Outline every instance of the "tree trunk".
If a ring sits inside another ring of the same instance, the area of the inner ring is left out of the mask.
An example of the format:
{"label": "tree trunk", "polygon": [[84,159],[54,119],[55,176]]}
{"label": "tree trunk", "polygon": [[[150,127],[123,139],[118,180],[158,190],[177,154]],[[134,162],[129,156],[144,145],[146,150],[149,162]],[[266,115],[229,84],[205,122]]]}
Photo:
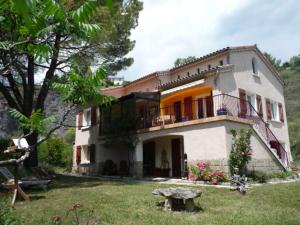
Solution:
{"label": "tree trunk", "polygon": [[27,169],[29,169],[33,167],[37,167],[38,165],[38,156],[36,144],[38,139],[38,135],[35,131],[34,133],[27,137],[26,139],[30,147],[31,146],[35,146],[32,151],[31,151],[29,156],[24,162],[24,167]]}

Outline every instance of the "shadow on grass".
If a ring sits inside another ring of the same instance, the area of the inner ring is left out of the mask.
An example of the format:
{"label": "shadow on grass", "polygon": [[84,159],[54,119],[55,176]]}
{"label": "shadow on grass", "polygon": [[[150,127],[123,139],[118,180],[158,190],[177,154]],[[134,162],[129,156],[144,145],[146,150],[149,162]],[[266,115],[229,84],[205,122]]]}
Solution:
{"label": "shadow on grass", "polygon": [[50,185],[51,190],[52,189],[67,188],[83,188],[94,187],[102,185],[106,185],[106,184],[119,186],[122,185],[136,185],[142,183],[138,181],[129,181],[109,180],[103,180],[95,178],[96,179],[91,178],[73,177],[61,175],[57,175],[55,179],[53,179]]}
{"label": "shadow on grass", "polygon": [[30,194],[30,201],[34,201],[42,199],[43,199],[47,198],[43,195],[36,195]]}

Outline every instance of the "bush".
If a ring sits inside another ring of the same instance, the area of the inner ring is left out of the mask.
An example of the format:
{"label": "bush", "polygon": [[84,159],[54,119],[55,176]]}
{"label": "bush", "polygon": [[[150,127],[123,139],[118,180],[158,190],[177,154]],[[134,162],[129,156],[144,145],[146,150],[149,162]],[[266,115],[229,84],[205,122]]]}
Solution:
{"label": "bush", "polygon": [[235,167],[236,168],[240,169],[239,170],[240,175],[242,175],[247,164],[251,159],[252,153],[251,144],[250,146],[251,141],[252,131],[251,129],[241,129],[239,133],[239,135],[236,130],[232,129],[230,131],[233,137],[233,141],[232,148],[230,153],[230,157],[229,162],[231,172],[233,175]]}
{"label": "bush", "polygon": [[67,144],[72,145],[73,145],[73,144],[75,140],[75,132],[76,132],[75,128],[69,128],[65,134],[64,139]]}
{"label": "bush", "polygon": [[212,170],[210,167],[208,162],[199,162],[195,165],[190,165],[189,170],[189,180],[197,181],[195,180],[207,181],[212,184],[218,184],[218,183],[226,181],[226,176],[224,172],[219,170]]}
{"label": "bush", "polygon": [[55,166],[64,167],[68,165],[72,160],[72,146],[69,146],[71,145],[65,143],[63,139],[59,137],[51,137],[45,142],[38,146],[39,156],[39,160],[42,162]]}
{"label": "bush", "polygon": [[291,176],[296,175],[296,173],[291,171],[280,172],[268,174],[265,173],[260,171],[253,171],[247,176],[257,182],[261,183],[265,183],[270,179],[276,178],[283,179],[284,179]]}
{"label": "bush", "polygon": [[269,178],[269,175],[263,172],[259,171],[255,171],[251,172],[248,176],[250,178],[254,181],[258,182],[259,183],[266,183]]}

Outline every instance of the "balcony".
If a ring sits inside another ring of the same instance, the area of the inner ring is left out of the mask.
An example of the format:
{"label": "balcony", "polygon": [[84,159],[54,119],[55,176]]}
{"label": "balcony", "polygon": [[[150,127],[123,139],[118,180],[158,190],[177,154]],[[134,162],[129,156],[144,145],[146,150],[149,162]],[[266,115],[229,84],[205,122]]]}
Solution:
{"label": "balcony", "polygon": [[195,124],[199,123],[215,121],[219,119],[227,119],[246,123],[250,124],[255,131],[272,151],[277,158],[282,162],[285,167],[289,165],[287,153],[282,145],[278,140],[269,127],[268,123],[265,122],[261,116],[249,102],[236,97],[224,94],[213,96],[208,96],[194,100],[191,98],[182,103],[178,101],[168,106],[162,107],[159,109],[152,110],[152,112],[144,112],[142,117],[140,116],[137,117],[137,129],[141,132],[152,131],[162,129]]}

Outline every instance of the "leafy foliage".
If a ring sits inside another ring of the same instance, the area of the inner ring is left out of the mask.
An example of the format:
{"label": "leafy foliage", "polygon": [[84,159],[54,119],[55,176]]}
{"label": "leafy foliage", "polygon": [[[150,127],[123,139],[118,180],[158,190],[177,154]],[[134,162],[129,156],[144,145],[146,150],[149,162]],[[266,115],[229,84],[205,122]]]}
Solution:
{"label": "leafy foliage", "polygon": [[22,224],[21,221],[17,220],[13,215],[14,215],[13,213],[14,209],[10,206],[8,199],[6,196],[0,196],[0,224],[3,225],[20,225]]}
{"label": "leafy foliage", "polygon": [[64,142],[63,138],[57,137],[51,137],[45,142],[38,146],[39,155],[39,159],[40,161],[48,164],[53,166],[64,167],[68,165],[69,165],[72,160],[72,145],[70,145]]}
{"label": "leafy foliage", "polygon": [[32,114],[28,117],[27,117],[20,112],[15,109],[12,109],[9,111],[11,115],[19,121],[20,127],[20,128],[25,129],[32,130],[30,131],[35,131],[41,134],[45,134],[47,131],[47,129],[46,128],[51,124],[56,121],[56,118],[54,116],[50,116],[46,118],[45,119],[44,115],[39,108],[38,110],[32,112]]}
{"label": "leafy foliage", "polygon": [[176,67],[184,65],[194,61],[197,59],[195,56],[189,56],[185,58],[177,58],[174,63],[175,68]]}
{"label": "leafy foliage", "polygon": [[212,184],[218,184],[227,180],[226,176],[224,172],[219,170],[215,170],[211,169],[208,162],[204,161],[200,162],[199,162],[195,165],[190,165],[189,168],[190,172],[189,173],[189,179],[194,181],[198,180],[203,181],[207,181]]}
{"label": "leafy foliage", "polygon": [[280,69],[281,65],[281,61],[280,59],[276,59],[275,57],[270,54],[266,52],[264,52],[264,55],[268,60],[276,69]]}
{"label": "leafy foliage", "polygon": [[235,130],[234,129],[230,130],[230,131],[233,137],[232,149],[231,149],[229,162],[230,166],[231,173],[233,173],[235,168],[238,168],[240,173],[242,173],[245,168],[247,164],[251,159],[252,154],[251,143],[252,130],[250,129],[241,129],[239,133]]}
{"label": "leafy foliage", "polygon": [[100,93],[99,87],[105,86],[105,71],[102,67],[95,72],[89,75],[85,76],[81,73],[78,67],[75,67],[67,74],[66,79],[67,79],[65,83],[61,83],[53,82],[52,87],[56,90],[62,93],[62,97],[64,102],[73,104],[77,105],[86,106],[91,103],[104,104],[108,104],[114,98],[107,96],[105,96]]}

